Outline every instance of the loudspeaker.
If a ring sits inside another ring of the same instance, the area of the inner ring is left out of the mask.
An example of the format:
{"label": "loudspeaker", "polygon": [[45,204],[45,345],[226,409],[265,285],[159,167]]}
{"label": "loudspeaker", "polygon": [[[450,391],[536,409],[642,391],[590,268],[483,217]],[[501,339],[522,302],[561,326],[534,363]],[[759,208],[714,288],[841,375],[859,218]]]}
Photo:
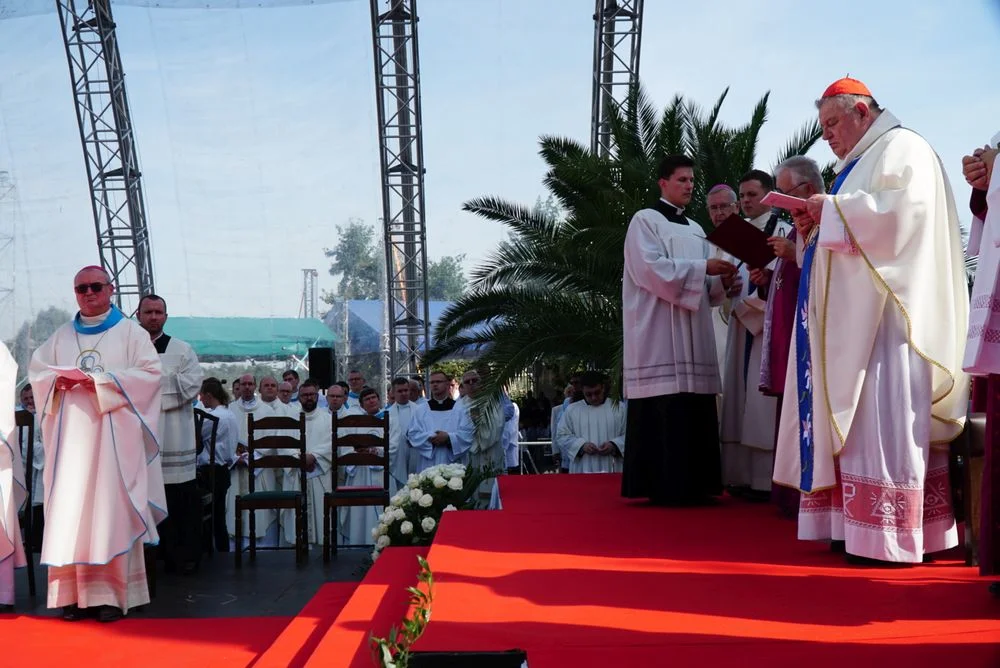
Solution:
{"label": "loudspeaker", "polygon": [[318,348],[310,348],[308,352],[308,356],[309,378],[315,381],[323,388],[327,388],[335,382],[336,370],[336,362],[333,348],[327,347],[320,347]]}

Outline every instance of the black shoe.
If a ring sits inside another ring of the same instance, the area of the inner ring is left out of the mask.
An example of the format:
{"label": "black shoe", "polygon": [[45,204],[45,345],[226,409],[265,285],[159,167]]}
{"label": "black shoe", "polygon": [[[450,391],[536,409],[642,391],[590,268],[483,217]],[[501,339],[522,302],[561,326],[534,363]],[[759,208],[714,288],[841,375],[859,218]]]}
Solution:
{"label": "black shoe", "polygon": [[62,618],[64,621],[73,622],[82,620],[87,618],[87,614],[84,610],[79,608],[76,604],[65,606],[63,606]]}
{"label": "black shoe", "polygon": [[832,540],[830,544],[830,552],[837,554],[846,554],[846,542],[843,540]]}
{"label": "black shoe", "polygon": [[123,615],[122,611],[118,608],[113,606],[105,606],[107,605],[98,607],[97,617],[98,621],[104,623],[114,622],[122,619]]}
{"label": "black shoe", "polygon": [[859,566],[889,568],[901,568],[912,567],[914,564],[906,562],[893,562],[869,558],[851,554],[845,552],[845,558],[848,564]]}

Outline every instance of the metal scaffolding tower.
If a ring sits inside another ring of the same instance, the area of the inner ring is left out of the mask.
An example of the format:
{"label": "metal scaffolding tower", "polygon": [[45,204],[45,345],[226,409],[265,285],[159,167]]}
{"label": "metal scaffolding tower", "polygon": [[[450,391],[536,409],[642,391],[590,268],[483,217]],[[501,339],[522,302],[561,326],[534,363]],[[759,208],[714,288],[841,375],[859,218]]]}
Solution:
{"label": "metal scaffolding tower", "polygon": [[378,114],[383,208],[383,222],[387,285],[388,344],[387,377],[416,373],[422,347],[428,343],[428,305],[425,298],[427,265],[424,190],[424,178],[418,49],[416,0],[387,0],[388,10],[379,14],[379,0],[371,0],[376,96]]}
{"label": "metal scaffolding tower", "polygon": [[13,250],[18,211],[18,197],[15,183],[9,171],[0,170],[0,316],[13,321],[13,313],[7,311],[11,297],[14,293],[15,269],[15,260]]}
{"label": "metal scaffolding tower", "polygon": [[109,273],[116,288],[116,304],[127,313],[133,313],[141,296],[154,291],[151,253],[133,128],[126,95],[123,69],[109,0],[56,0],[69,67],[89,184],[101,264]]}
{"label": "metal scaffolding tower", "polygon": [[643,0],[596,0],[593,72],[591,150],[603,156],[611,156],[613,139],[609,120],[612,108],[625,100],[630,88],[638,83],[643,4]]}
{"label": "metal scaffolding tower", "polygon": [[300,306],[300,318],[316,318],[317,310],[317,283],[318,271],[315,269],[302,269],[303,277],[303,281],[302,300]]}

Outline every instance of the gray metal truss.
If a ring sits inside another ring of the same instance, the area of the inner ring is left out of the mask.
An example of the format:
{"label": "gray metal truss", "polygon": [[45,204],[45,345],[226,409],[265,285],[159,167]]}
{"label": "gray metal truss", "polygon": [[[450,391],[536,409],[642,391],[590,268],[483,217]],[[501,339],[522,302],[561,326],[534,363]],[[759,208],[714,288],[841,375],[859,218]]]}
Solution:
{"label": "gray metal truss", "polygon": [[613,142],[609,120],[612,108],[625,100],[631,87],[638,83],[643,7],[643,0],[596,0],[593,74],[591,144],[592,151],[606,157],[613,152]]}
{"label": "gray metal truss", "polygon": [[116,304],[127,313],[133,313],[141,296],[154,291],[151,253],[133,128],[126,93],[121,59],[109,0],[56,0],[68,62],[89,185],[101,264],[109,272],[116,287]]}
{"label": "gray metal truss", "polygon": [[[397,375],[415,373],[418,368],[422,347],[429,342],[429,310],[425,297],[427,267],[422,130],[418,52],[416,0],[371,0],[377,110],[378,114],[387,287],[388,344],[387,379]],[[379,4],[387,6],[386,11],[379,12]]]}
{"label": "gray metal truss", "polygon": [[317,318],[317,283],[318,271],[315,269],[302,269],[303,277],[303,281],[302,300],[300,308],[300,318]]}

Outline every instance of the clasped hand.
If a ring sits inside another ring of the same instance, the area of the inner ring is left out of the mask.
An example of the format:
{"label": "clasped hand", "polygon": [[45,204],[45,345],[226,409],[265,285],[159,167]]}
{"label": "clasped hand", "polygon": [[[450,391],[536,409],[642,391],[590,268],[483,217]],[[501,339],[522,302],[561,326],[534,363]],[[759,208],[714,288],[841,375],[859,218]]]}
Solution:
{"label": "clasped hand", "polygon": [[55,384],[57,390],[65,391],[73,389],[79,385],[88,390],[94,391],[95,387],[93,378],[88,376],[86,379],[80,380],[71,378],[61,377],[57,377]]}
{"label": "clasped hand", "polygon": [[976,149],[971,155],[964,156],[962,160],[963,166],[963,174],[968,184],[972,187],[979,190],[987,190],[993,166],[997,153],[997,149],[992,148],[987,145],[980,149]]}
{"label": "clasped hand", "polygon": [[604,455],[611,454],[615,448],[615,443],[608,441],[599,446],[590,442],[585,443],[582,447],[585,454],[595,454]]}

